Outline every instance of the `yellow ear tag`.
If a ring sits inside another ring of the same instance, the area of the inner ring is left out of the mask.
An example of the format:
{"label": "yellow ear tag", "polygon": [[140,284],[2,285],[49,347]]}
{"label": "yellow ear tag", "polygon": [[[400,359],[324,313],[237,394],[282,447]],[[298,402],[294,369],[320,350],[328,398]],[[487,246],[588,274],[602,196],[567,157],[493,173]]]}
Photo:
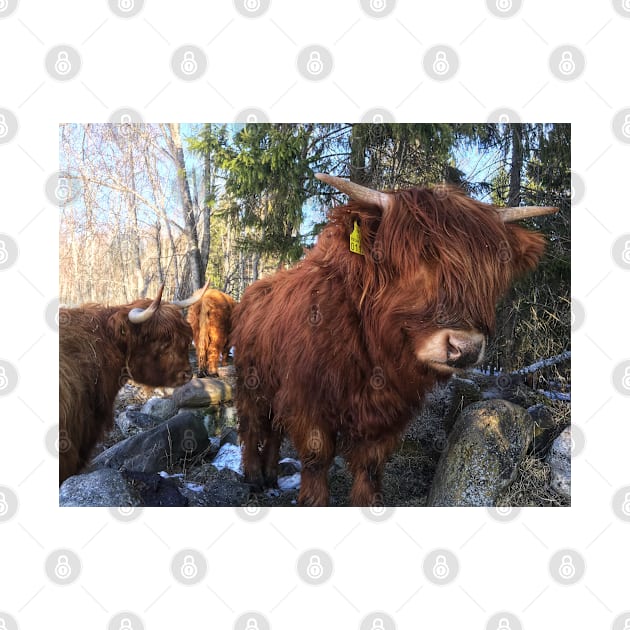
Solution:
{"label": "yellow ear tag", "polygon": [[363,255],[361,244],[361,235],[359,227],[357,221],[354,221],[354,228],[350,235],[350,250],[351,252]]}

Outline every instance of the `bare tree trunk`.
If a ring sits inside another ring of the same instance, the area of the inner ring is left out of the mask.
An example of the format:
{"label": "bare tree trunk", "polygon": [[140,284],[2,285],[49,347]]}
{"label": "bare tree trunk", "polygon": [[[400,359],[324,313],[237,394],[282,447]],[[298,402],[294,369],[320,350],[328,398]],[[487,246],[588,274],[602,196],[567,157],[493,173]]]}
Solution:
{"label": "bare tree trunk", "polygon": [[523,155],[522,132],[521,125],[516,123],[510,123],[512,149],[509,193],[508,196],[508,206],[514,207],[520,205],[521,195],[521,174],[523,163]]}
{"label": "bare tree trunk", "polygon": [[[129,193],[126,195],[132,230],[129,235],[129,244],[132,250],[132,256],[136,288],[135,292],[136,298],[146,297],[147,285],[144,280],[142,266],[140,248],[140,233],[138,228],[137,205],[135,194]],[[134,191],[136,187],[134,168],[133,146],[130,142],[129,147],[129,154],[130,190]]]}
{"label": "bare tree trunk", "polygon": [[367,184],[366,169],[366,149],[364,129],[363,124],[357,123],[352,126],[352,131],[350,137],[350,177],[351,181],[361,184]]}
{"label": "bare tree trunk", "polygon": [[187,241],[187,262],[189,266],[192,285],[193,290],[200,287],[204,284],[204,270],[202,266],[201,255],[198,244],[198,238],[195,215],[187,176],[180,133],[179,124],[175,123],[169,123],[170,136],[169,140],[177,172],[177,180],[182,202],[185,225],[185,234]]}
{"label": "bare tree trunk", "polygon": [[200,243],[200,250],[203,270],[207,269],[210,251],[211,237],[210,233],[211,221],[211,216],[214,203],[214,166],[208,154],[204,155],[204,166],[203,187],[204,185],[203,204],[201,212],[202,237]]}

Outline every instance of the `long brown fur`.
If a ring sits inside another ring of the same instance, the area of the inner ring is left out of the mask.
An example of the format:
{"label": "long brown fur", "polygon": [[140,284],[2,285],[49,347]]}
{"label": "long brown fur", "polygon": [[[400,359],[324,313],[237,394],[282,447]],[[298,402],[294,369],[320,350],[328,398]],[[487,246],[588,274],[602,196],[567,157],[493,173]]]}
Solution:
{"label": "long brown fur", "polygon": [[[228,342],[231,323],[232,312],[236,302],[232,297],[220,291],[213,289],[207,289],[201,300],[192,305],[189,309],[187,318],[192,330],[198,361],[198,376],[209,376],[218,374],[218,366],[226,364],[230,346]],[[192,296],[194,297],[204,289],[200,289]]]}
{"label": "long brown fur", "polygon": [[180,309],[170,304],[161,304],[151,319],[140,324],[132,324],[127,317],[132,308],[147,308],[152,302],[148,299],[142,299],[123,306],[106,307],[96,304],[87,304],[77,308],[59,309],[60,350],[59,359],[59,418],[60,484],[68,477],[78,473],[87,463],[96,444],[113,425],[113,405],[116,394],[128,379],[150,386],[179,386],[190,380],[192,373],[188,355],[192,332]]}
{"label": "long brown fur", "polygon": [[[351,499],[353,505],[370,505],[382,502],[380,480],[384,465],[424,397],[436,382],[449,378],[418,361],[413,348],[441,328],[477,329],[487,335],[495,328],[495,305],[514,277],[535,267],[544,249],[544,237],[512,224],[503,224],[493,207],[473,200],[458,189],[410,189],[391,193],[393,205],[383,218],[380,209],[353,202],[330,211],[328,224],[303,262],[250,285],[234,311],[232,336],[237,370],[237,403],[246,477],[254,487],[273,486],[277,483],[278,448],[284,432],[292,439],[303,463],[302,482],[298,502],[303,505],[327,505],[329,495],[327,473],[337,447],[344,453],[354,477]],[[349,236],[355,221],[359,221],[364,256],[349,252]]]}

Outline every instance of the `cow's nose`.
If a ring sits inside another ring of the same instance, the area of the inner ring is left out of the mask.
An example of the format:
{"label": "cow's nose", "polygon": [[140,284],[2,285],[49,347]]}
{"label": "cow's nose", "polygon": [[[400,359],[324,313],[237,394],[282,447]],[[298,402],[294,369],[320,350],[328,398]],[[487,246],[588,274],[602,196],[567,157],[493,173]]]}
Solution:
{"label": "cow's nose", "polygon": [[447,364],[454,367],[462,368],[474,365],[482,359],[485,343],[485,338],[481,333],[465,334],[450,333],[447,342]]}

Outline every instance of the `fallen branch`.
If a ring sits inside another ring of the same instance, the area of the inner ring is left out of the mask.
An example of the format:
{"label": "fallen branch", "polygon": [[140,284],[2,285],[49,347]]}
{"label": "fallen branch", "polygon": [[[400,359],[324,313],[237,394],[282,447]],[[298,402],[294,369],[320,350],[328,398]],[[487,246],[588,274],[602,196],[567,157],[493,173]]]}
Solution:
{"label": "fallen branch", "polygon": [[543,368],[563,362],[571,358],[571,351],[566,351],[557,356],[547,358],[511,373],[520,375],[533,373]]}

